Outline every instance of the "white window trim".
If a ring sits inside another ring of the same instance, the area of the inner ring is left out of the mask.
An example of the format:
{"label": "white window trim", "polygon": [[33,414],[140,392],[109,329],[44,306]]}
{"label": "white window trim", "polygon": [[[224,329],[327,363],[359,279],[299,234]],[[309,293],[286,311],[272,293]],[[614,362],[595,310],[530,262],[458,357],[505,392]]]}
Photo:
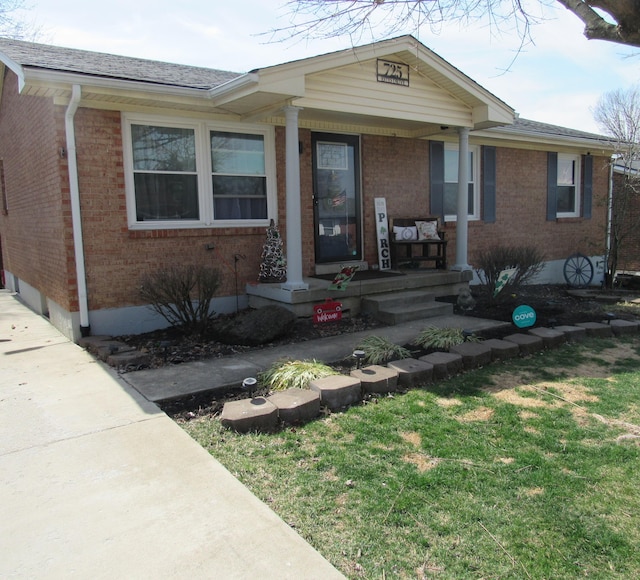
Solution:
{"label": "white window trim", "polygon": [[[123,113],[122,117],[123,149],[128,226],[131,230],[183,229],[210,228],[232,228],[264,227],[269,225],[271,219],[277,220],[277,189],[275,156],[275,131],[273,127],[264,125],[208,121],[175,117],[171,118],[156,115]],[[137,221],[131,131],[131,124],[157,125],[167,127],[194,129],[196,144],[196,161],[200,220],[173,220]],[[267,218],[251,220],[214,220],[213,209],[212,172],[209,135],[211,130],[263,135],[264,141],[265,167],[267,195]]]}
{"label": "white window trim", "polygon": [[[575,189],[575,211],[571,212],[562,212],[556,211],[556,218],[567,218],[580,217],[582,212],[581,203],[582,205],[581,197],[582,199],[581,190],[582,188],[581,183],[582,165],[581,167],[582,160],[581,155],[558,153],[557,158],[558,166],[561,159],[564,160],[571,160],[575,162],[575,181],[574,185]],[[556,182],[556,187],[560,187],[560,184]]]}
{"label": "white window trim", "polygon": [[[468,214],[468,220],[480,220],[480,202],[481,198],[480,191],[481,187],[480,176],[480,146],[476,145],[469,145],[468,149],[473,155],[475,163],[473,169],[474,199],[474,214]],[[459,151],[459,147],[457,143],[451,143],[445,142],[444,146],[446,150]],[[444,218],[445,222],[453,222],[457,221],[457,214],[445,214]]]}

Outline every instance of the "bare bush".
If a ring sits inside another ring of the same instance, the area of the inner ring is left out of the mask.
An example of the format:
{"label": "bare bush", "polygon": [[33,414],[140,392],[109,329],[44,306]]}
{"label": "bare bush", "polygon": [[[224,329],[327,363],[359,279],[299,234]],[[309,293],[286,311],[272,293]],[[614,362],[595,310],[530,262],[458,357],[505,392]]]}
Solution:
{"label": "bare bush", "polygon": [[199,265],[182,265],[163,268],[145,275],[142,280],[140,290],[140,296],[152,309],[163,317],[172,326],[182,326],[188,331],[205,332],[216,314],[211,308],[211,303],[220,283],[220,275],[218,270],[210,267]]}
{"label": "bare bush", "polygon": [[[482,290],[497,301],[502,297],[511,293],[518,287],[528,282],[541,271],[544,266],[544,255],[537,249],[533,247],[515,247],[495,246],[482,252],[476,261],[475,270],[482,284]],[[494,296],[499,277],[503,270],[515,267],[516,271],[511,279],[507,282],[498,295]]]}

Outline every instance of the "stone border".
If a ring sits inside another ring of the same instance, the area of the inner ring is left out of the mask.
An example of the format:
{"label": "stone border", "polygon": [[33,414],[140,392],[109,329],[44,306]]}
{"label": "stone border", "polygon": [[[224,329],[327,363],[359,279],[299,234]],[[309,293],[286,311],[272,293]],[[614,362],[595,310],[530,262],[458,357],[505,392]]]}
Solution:
{"label": "stone border", "polygon": [[410,358],[389,362],[386,366],[372,365],[351,371],[349,375],[339,374],[310,381],[308,389],[291,389],[277,392],[267,397],[258,397],[225,403],[221,416],[221,423],[226,427],[241,433],[274,431],[282,424],[299,424],[312,420],[320,415],[322,407],[332,412],[343,410],[371,395],[393,393],[399,388],[412,388],[484,366],[494,361],[504,360],[518,356],[524,357],[571,342],[580,342],[586,337],[616,337],[638,333],[640,323],[616,319],[604,323],[591,322],[553,328],[538,327],[529,329],[527,333],[514,333],[504,338],[477,342],[466,342],[455,346],[448,352],[434,352],[416,359]]}

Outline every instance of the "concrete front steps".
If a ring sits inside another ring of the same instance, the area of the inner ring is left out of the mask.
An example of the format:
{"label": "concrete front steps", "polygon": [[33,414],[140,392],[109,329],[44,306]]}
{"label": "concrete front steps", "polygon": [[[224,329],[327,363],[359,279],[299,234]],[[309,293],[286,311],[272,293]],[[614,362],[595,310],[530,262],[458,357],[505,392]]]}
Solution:
{"label": "concrete front steps", "polygon": [[371,315],[385,324],[393,325],[418,319],[423,319],[440,316],[445,316],[453,314],[453,305],[449,303],[436,301],[436,294],[421,290],[407,290],[367,296],[362,301],[362,311]]}
{"label": "concrete front steps", "polygon": [[350,371],[349,375],[339,374],[309,381],[309,389],[293,389],[276,393],[265,398],[261,397],[229,402],[224,405],[221,417],[222,425],[238,432],[269,432],[277,429],[280,424],[297,424],[312,420],[321,414],[323,406],[328,412],[339,411],[360,402],[368,396],[392,393],[398,390],[418,387],[484,366],[494,361],[501,361],[518,356],[529,356],[546,349],[558,347],[565,343],[582,341],[586,337],[603,338],[638,333],[640,323],[621,320],[615,320],[608,323],[581,323],[574,326],[564,326],[553,328],[538,327],[509,335],[504,338],[477,342],[465,342],[451,348],[450,352],[434,352],[416,359],[410,358],[389,362],[386,366],[372,365]]}

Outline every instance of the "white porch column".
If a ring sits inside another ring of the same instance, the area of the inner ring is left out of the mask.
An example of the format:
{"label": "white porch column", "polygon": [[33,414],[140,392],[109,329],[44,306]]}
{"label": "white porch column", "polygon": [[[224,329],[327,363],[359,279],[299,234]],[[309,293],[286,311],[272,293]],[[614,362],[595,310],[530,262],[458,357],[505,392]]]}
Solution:
{"label": "white porch column", "polygon": [[467,263],[468,257],[468,203],[469,159],[469,128],[461,127],[458,129],[459,137],[459,153],[458,176],[456,240],[456,260],[451,269],[459,271],[471,270],[471,266]]}
{"label": "white porch column", "polygon": [[286,122],[286,161],[286,242],[287,280],[280,288],[291,291],[308,289],[308,285],[303,281],[302,272],[302,243],[300,173],[299,155],[298,116],[300,108],[288,105],[284,110]]}

